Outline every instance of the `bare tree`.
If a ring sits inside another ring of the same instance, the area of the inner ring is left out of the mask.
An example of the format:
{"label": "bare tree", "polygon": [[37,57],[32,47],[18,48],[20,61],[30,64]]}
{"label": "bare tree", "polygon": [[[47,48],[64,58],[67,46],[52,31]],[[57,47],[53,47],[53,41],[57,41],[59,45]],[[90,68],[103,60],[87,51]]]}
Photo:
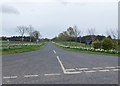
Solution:
{"label": "bare tree", "polygon": [[36,41],[36,43],[39,38],[40,36],[41,38],[41,35],[39,31],[34,31],[33,33],[32,31],[32,35],[35,39]]}
{"label": "bare tree", "polygon": [[94,38],[95,32],[95,28],[90,28],[92,29],[88,29],[88,34],[90,35],[92,42],[96,39]]}
{"label": "bare tree", "polygon": [[114,39],[118,39],[118,29],[113,29],[115,30],[111,29],[109,30],[107,30],[106,33],[107,36],[110,36]]}
{"label": "bare tree", "polygon": [[74,37],[75,37],[77,43],[77,37],[80,36],[81,31],[77,29],[77,28],[76,24],[73,28]]}
{"label": "bare tree", "polygon": [[29,33],[30,39],[29,41],[31,42],[32,38],[32,34],[34,30],[35,29],[31,26],[33,25],[29,25],[29,28],[28,26],[27,31],[28,35]]}
{"label": "bare tree", "polygon": [[76,25],[72,27],[69,27],[67,30],[68,34],[70,37],[70,38],[74,37],[77,43],[77,37],[80,36],[81,31],[78,30]]}
{"label": "bare tree", "polygon": [[69,27],[67,30],[68,35],[70,38],[70,43],[72,39],[73,36],[74,38],[74,31],[72,27]]}
{"label": "bare tree", "polygon": [[118,39],[118,29],[114,29],[116,30],[111,29],[111,34],[113,38],[114,39]]}
{"label": "bare tree", "polygon": [[23,38],[23,37],[27,30],[27,27],[23,26],[17,26],[17,30],[22,37],[21,41],[25,40]]}

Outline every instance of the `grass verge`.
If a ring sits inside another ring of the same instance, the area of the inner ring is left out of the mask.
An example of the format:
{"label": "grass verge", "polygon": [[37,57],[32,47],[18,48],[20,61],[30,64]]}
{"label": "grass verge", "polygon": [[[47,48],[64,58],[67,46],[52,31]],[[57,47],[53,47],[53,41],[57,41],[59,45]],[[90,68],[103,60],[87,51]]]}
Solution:
{"label": "grass verge", "polygon": [[4,55],[11,54],[21,53],[26,52],[35,51],[40,49],[44,47],[45,47],[46,43],[42,43],[41,45],[34,45],[26,46],[22,46],[11,48],[10,49],[6,48],[1,50],[2,52],[0,54]]}
{"label": "grass verge", "polygon": [[73,48],[67,48],[60,46],[56,44],[53,44],[56,46],[65,50],[71,51],[74,52],[80,52],[84,53],[93,54],[104,55],[117,56],[118,56],[118,54],[114,54],[102,52],[92,51],[88,50],[84,50],[76,48],[77,49]]}

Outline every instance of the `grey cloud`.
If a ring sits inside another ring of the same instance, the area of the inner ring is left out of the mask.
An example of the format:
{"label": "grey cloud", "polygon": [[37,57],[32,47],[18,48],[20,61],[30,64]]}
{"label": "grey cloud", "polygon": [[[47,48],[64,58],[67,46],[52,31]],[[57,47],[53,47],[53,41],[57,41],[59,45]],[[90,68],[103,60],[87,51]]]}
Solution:
{"label": "grey cloud", "polygon": [[20,12],[15,8],[11,6],[3,5],[2,6],[2,13],[13,14],[19,14]]}

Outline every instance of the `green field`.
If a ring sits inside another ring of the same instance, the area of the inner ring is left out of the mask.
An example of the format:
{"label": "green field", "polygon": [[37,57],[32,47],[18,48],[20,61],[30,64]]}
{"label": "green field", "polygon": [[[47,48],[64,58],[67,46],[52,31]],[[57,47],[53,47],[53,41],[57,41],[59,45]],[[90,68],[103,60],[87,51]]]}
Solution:
{"label": "green field", "polygon": [[58,42],[60,43],[67,46],[80,46],[85,47],[85,44],[76,42]]}
{"label": "green field", "polygon": [[4,42],[3,41],[0,49],[0,52],[1,50],[0,54],[4,55],[8,54],[12,54],[19,53],[28,52],[38,50],[41,48],[43,48],[46,44],[46,42],[34,43],[30,43],[26,42],[28,43],[23,42],[25,43],[22,43],[18,42],[20,43],[14,42],[10,42],[9,46],[8,43]]}

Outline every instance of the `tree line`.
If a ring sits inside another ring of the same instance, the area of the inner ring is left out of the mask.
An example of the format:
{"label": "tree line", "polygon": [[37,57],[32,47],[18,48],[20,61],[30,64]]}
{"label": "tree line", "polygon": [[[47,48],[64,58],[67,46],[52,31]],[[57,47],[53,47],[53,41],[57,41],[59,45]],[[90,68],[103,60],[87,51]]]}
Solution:
{"label": "tree line", "polygon": [[78,30],[77,26],[72,26],[74,27],[68,27],[66,31],[64,31],[57,36],[52,39],[53,41],[57,41],[70,42],[70,43],[73,42],[77,42],[84,43],[84,44],[92,46],[97,49],[97,48],[101,49],[99,48],[108,49],[117,49],[118,45],[117,47],[118,43],[118,31],[117,29],[115,30],[110,29],[109,32],[107,29],[106,34],[108,36],[100,35],[96,35],[96,31],[95,28],[92,28],[87,30],[88,34],[84,36],[80,36],[82,35],[82,31]]}
{"label": "tree line", "polygon": [[34,42],[41,41],[39,40],[43,37],[42,36],[39,31],[34,29],[32,26],[33,25],[25,26],[21,25],[23,26],[17,26],[16,31],[17,32],[19,33],[19,36],[6,37],[4,36],[0,37],[0,40],[7,41],[7,40],[10,41],[23,41],[21,42],[25,41],[30,42]]}
{"label": "tree line", "polygon": [[[9,40],[10,41],[21,41],[22,37],[22,36],[13,36],[9,37],[3,36],[1,38],[0,36],[0,40],[5,41]],[[22,41],[26,42],[30,42],[30,36],[24,36],[23,37],[24,40]],[[46,38],[43,38],[39,39],[39,41],[50,41],[50,39]],[[32,38],[31,37],[31,42],[36,42],[36,39]]]}
{"label": "tree line", "polygon": [[31,27],[33,26],[31,25],[27,26],[17,26],[17,31],[21,36],[21,41],[24,41],[25,36],[24,38],[25,33],[26,34],[30,36],[28,37],[26,38],[29,38],[29,42],[34,41],[38,41],[40,37],[41,38],[42,37],[39,31],[33,29],[35,28]]}

